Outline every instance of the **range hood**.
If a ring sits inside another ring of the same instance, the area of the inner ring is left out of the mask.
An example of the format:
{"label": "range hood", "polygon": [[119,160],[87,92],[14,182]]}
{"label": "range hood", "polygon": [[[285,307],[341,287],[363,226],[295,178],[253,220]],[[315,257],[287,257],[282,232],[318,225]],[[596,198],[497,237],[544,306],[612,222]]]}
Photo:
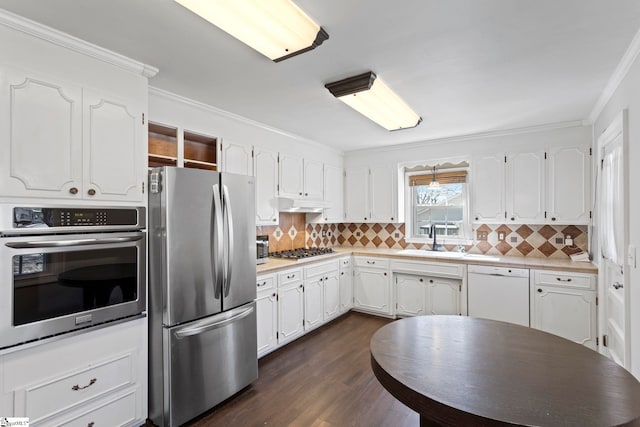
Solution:
{"label": "range hood", "polygon": [[279,197],[278,200],[279,212],[289,212],[312,213],[321,213],[324,208],[330,207],[330,203],[324,201],[301,199],[296,199],[284,197]]}

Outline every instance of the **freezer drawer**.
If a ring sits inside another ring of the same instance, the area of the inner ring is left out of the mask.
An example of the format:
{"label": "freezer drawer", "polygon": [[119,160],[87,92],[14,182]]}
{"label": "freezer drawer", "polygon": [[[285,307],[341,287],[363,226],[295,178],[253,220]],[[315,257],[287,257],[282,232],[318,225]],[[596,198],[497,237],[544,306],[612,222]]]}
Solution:
{"label": "freezer drawer", "polygon": [[257,339],[255,301],[232,310],[194,322],[165,330],[165,343],[168,356],[166,361],[165,390],[165,415],[170,421],[168,425],[178,426],[206,411],[234,394],[257,379]]}

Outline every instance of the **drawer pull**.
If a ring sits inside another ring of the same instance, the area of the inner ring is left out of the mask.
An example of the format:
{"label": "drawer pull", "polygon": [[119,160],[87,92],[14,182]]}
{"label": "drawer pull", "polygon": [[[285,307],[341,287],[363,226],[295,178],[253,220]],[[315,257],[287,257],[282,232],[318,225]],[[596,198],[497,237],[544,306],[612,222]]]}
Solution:
{"label": "drawer pull", "polygon": [[263,281],[265,282],[259,283],[257,285],[258,287],[262,287],[266,285],[267,283],[267,281]]}
{"label": "drawer pull", "polygon": [[90,381],[87,385],[83,386],[76,385],[71,388],[73,389],[71,390],[76,391],[88,388],[89,387],[97,382],[97,380],[98,379],[94,378],[90,380]]}
{"label": "drawer pull", "polygon": [[619,283],[620,282],[616,282],[612,284],[613,288],[617,290],[623,288],[623,284]]}
{"label": "drawer pull", "polygon": [[286,278],[289,279],[295,278],[295,274],[290,274],[292,275],[287,275]]}
{"label": "drawer pull", "polygon": [[559,277],[556,277],[557,281],[564,282],[571,282],[572,280],[571,278],[563,279]]}
{"label": "drawer pull", "polygon": [[87,427],[94,427],[95,423],[92,421],[93,422],[89,422],[87,425]]}
{"label": "drawer pull", "polygon": [[371,261],[367,260],[367,262],[366,260],[367,264],[373,264],[371,265],[375,264],[375,261]]}

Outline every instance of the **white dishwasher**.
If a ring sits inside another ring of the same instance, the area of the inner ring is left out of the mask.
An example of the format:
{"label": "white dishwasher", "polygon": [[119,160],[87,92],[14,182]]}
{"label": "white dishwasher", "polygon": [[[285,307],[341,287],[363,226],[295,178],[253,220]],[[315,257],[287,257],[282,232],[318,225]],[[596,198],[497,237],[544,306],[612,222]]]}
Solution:
{"label": "white dishwasher", "polygon": [[477,317],[508,322],[526,326],[530,326],[529,303],[529,270],[520,268],[498,267],[474,265],[468,265],[468,316]]}

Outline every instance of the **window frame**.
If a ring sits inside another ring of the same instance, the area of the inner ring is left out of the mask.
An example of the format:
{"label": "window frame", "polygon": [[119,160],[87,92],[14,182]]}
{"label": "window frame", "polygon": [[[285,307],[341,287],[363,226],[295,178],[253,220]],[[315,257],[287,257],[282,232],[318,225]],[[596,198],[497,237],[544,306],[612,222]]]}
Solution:
{"label": "window frame", "polygon": [[[411,176],[422,175],[430,171],[412,171],[404,173],[405,225],[405,234],[404,238],[407,243],[429,244],[432,243],[432,238],[424,237],[417,237],[413,235],[414,217],[414,201],[413,192],[410,183]],[[439,236],[438,243],[441,244],[468,245],[473,243],[472,237],[472,230],[469,211],[470,191],[469,180],[468,178],[463,187],[462,197],[464,205],[462,211],[463,215],[462,226],[462,236]],[[469,176],[470,167],[446,169],[446,172],[467,171],[467,176]]]}

